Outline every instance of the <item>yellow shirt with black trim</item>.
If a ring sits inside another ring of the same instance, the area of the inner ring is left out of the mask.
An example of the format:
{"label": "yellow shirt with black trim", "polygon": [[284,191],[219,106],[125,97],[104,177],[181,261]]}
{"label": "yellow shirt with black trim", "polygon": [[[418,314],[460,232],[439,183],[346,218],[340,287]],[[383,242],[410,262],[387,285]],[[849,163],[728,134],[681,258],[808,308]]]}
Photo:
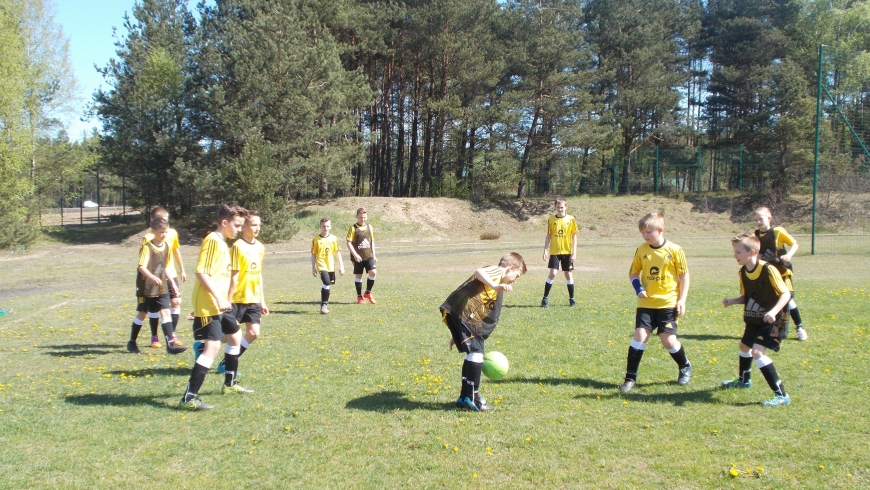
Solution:
{"label": "yellow shirt with black trim", "polygon": [[[164,243],[168,245],[169,249],[169,261],[167,265],[167,272],[171,277],[175,277],[174,251],[180,249],[178,234],[176,230],[170,227],[168,228]],[[143,237],[141,245],[142,246],[153,239],[155,235],[153,230],[149,229],[147,233]]]}
{"label": "yellow shirt with black trim", "polygon": [[326,271],[329,272],[335,272],[335,253],[340,250],[340,243],[338,238],[331,234],[325,237],[319,235],[315,236],[312,242],[311,252],[315,257],[315,267],[318,272]]}
{"label": "yellow shirt with black trim", "polygon": [[162,281],[160,287],[137,270],[137,297],[158,297],[169,293],[166,273],[170,255],[167,242],[165,241],[158,246],[151,241],[146,241],[140,249],[138,267],[144,267],[152,274]]}
{"label": "yellow shirt with black trim", "polygon": [[572,215],[567,214],[563,217],[553,216],[549,217],[547,225],[547,232],[550,237],[549,250],[549,255],[569,255],[573,253],[572,244],[572,236],[578,232],[576,221]]}
{"label": "yellow shirt with black trim", "polygon": [[[798,242],[782,227],[777,226],[771,228],[764,232],[757,230],[757,235],[762,242],[762,249],[767,241],[765,239],[768,233],[773,233],[775,238],[775,244],[776,250],[761,250],[759,258],[776,266],[775,259],[780,256],[786,253],[785,248],[787,245],[790,249]],[[786,278],[793,275],[793,271],[785,267],[779,266],[777,268],[783,277]]]}
{"label": "yellow shirt with black trim", "polygon": [[660,247],[653,247],[646,243],[637,248],[635,255],[630,268],[630,275],[638,274],[642,285],[646,292],[648,297],[644,298],[638,298],[637,308],[665,309],[675,307],[678,297],[679,275],[689,273],[683,249],[678,245],[666,240]]}
{"label": "yellow shirt with black trim", "polygon": [[[472,275],[447,298],[440,308],[444,314],[450,313],[456,316],[475,334],[485,339],[497,325],[500,314],[500,304],[501,293],[493,289],[478,279],[476,275]],[[506,270],[498,266],[491,266],[483,269],[488,278],[495,284],[499,284]],[[441,318],[445,323],[447,319]]]}
{"label": "yellow shirt with black trim", "polygon": [[261,269],[265,253],[264,245],[255,239],[250,243],[240,237],[230,249],[231,263],[231,271],[238,271],[237,282],[233,297],[231,299],[232,303],[245,304],[258,304],[262,303],[261,290]]}
{"label": "yellow shirt with black trim", "polygon": [[[204,274],[208,276],[216,292],[223,295],[224,300],[228,294],[230,279],[230,258],[229,249],[224,238],[216,232],[212,232],[202,241],[195,271],[196,274]],[[202,284],[197,276],[193,289],[194,313],[196,317],[215,316],[221,313],[216,300]]]}

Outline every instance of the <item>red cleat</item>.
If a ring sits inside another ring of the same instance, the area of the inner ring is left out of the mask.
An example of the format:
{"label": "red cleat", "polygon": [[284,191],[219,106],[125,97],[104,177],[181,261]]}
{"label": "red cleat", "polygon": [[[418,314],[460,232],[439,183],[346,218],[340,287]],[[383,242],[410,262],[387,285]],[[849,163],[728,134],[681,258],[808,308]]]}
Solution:
{"label": "red cleat", "polygon": [[376,304],[376,301],[369,291],[368,292],[364,294],[364,298],[366,299],[373,304]]}
{"label": "red cleat", "polygon": [[364,304],[364,300],[362,296],[358,296],[357,300],[357,304]]}

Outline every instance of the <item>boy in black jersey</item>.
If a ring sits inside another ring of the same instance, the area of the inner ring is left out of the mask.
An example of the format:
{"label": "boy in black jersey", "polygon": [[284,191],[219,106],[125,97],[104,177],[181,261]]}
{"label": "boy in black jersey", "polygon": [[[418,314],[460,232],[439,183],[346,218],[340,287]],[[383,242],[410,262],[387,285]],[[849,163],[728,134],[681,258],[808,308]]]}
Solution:
{"label": "boy in black jersey", "polygon": [[796,335],[799,341],[804,341],[808,339],[808,335],[803,325],[800,313],[794,299],[795,295],[793,281],[793,269],[791,260],[799,247],[797,241],[781,226],[772,227],[772,215],[770,209],[766,207],[760,207],[754,210],[755,221],[758,227],[754,234],[759,238],[761,248],[759,254],[760,258],[776,267],[780,273],[790,293],[791,298],[788,307],[791,317],[795,324]]}
{"label": "boy in black jersey", "polygon": [[752,359],[756,363],[774,394],[772,399],[762,402],[766,406],[789,405],[790,399],[771,360],[766,354],[767,348],[777,352],[782,338],[787,330],[788,313],[786,307],[790,299],[790,294],[777,268],[759,259],[760,241],[754,234],[745,233],[732,239],[735,260],[742,266],[739,272],[740,280],[740,297],[723,299],[723,307],[739,304],[744,305],[744,315],[745,329],[739,344],[739,366],[737,379],[723,382],[723,388],[751,388],[750,372]]}
{"label": "boy in black jersey", "polygon": [[[357,304],[364,304],[366,298],[370,303],[375,304],[375,300],[371,293],[375,283],[377,260],[372,227],[367,222],[367,211],[363,208],[359,208],[356,213],[357,223],[351,225],[346,236],[346,240],[354,270],[357,299]],[[362,276],[364,271],[368,273],[365,293],[362,289]]]}
{"label": "boy in black jersey", "polygon": [[478,393],[480,385],[484,355],[484,342],[498,324],[504,293],[512,290],[511,284],[522,274],[528,271],[522,255],[512,252],[503,256],[497,266],[480,268],[451,294],[440,307],[443,321],[451,332],[450,350],[455,345],[458,351],[466,354],[462,369],[461,389],[457,404],[458,408],[474,411],[487,411],[493,409]]}

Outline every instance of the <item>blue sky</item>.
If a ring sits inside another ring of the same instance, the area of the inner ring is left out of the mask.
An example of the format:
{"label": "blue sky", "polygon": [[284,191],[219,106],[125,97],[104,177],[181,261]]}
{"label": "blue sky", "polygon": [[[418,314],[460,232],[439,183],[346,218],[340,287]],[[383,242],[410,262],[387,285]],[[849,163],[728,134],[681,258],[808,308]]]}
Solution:
{"label": "blue sky", "polygon": [[[105,67],[111,58],[115,57],[115,40],[113,28],[117,28],[117,35],[122,39],[126,36],[126,31],[123,27],[123,15],[132,11],[135,0],[54,0],[55,22],[60,25],[69,41],[70,61],[79,85],[77,111],[66,128],[71,139],[80,140],[83,133],[102,126],[96,118],[81,122],[85,108],[92,99],[93,94],[99,87],[108,88],[102,76],[97,73],[94,66]],[[198,1],[188,0],[189,8],[194,9]]]}

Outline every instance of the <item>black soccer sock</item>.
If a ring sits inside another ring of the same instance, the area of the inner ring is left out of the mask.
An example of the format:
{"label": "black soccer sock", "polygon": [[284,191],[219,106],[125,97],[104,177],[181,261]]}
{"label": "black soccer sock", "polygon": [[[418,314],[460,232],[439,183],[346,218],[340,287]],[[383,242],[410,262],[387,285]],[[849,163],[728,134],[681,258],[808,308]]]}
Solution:
{"label": "black soccer sock", "polygon": [[158,327],[159,323],[158,318],[150,318],[149,316],[149,323],[151,330],[151,336],[154,337],[158,336]]}
{"label": "black soccer sock", "polygon": [[330,290],[325,288],[321,288],[321,304],[325,304],[328,303],[329,298],[330,294]]}
{"label": "black soccer sock", "polygon": [[802,327],[802,319],[798,308],[796,307],[795,307],[790,310],[790,314],[793,321],[797,329]]}
{"label": "black soccer sock", "polygon": [[775,395],[782,396],[786,396],[786,391],[783,384],[778,375],[773,363],[771,363],[759,369],[761,372],[768,384],[773,391]]}
{"label": "black soccer sock", "polygon": [[172,338],[174,334],[174,330],[171,321],[162,323],[162,329],[168,346],[172,342]]}
{"label": "black soccer sock", "polygon": [[356,282],[355,280],[355,286],[358,298],[362,296],[362,284],[361,280],[357,280]]}
{"label": "black soccer sock", "polygon": [[238,368],[240,354],[234,354],[225,353],[224,361],[225,369],[225,380],[224,384],[227,386],[234,386],[235,384],[236,373]]}
{"label": "black soccer sock", "polygon": [[689,364],[685,351],[682,345],[678,351],[670,354],[673,359],[678,365],[681,369],[685,367]]}
{"label": "black soccer sock", "polygon": [[626,375],[625,378],[636,381],[638,370],[644,351],[631,346],[628,348]]}
{"label": "black soccer sock", "polygon": [[482,368],[482,363],[467,361],[470,364],[469,369],[470,378],[472,382],[472,401],[477,402],[478,400],[478,393],[480,386],[481,382]]}
{"label": "black soccer sock", "polygon": [[466,359],[463,363],[461,371],[462,379],[461,377],[460,393],[459,397],[462,398],[468,397],[469,398],[473,397],[474,387],[471,368],[471,361]]}
{"label": "black soccer sock", "polygon": [[549,294],[552,287],[552,283],[550,282],[545,282],[544,297],[548,297]]}
{"label": "black soccer sock", "polygon": [[132,322],[131,328],[131,332],[130,341],[131,341],[135,342],[138,337],[142,327],[142,323],[138,324],[134,322]]}
{"label": "black soccer sock", "polygon": [[173,334],[177,328],[177,325],[179,320],[180,314],[174,313],[170,315],[172,320]]}
{"label": "black soccer sock", "polygon": [[193,367],[183,400],[185,402],[189,401],[197,396],[200,389],[203,383],[208,370],[206,367],[196,363]]}
{"label": "black soccer sock", "polygon": [[738,380],[741,382],[746,383],[750,382],[751,378],[751,371],[752,357],[748,357],[738,356],[739,361],[738,366]]}
{"label": "black soccer sock", "polygon": [[366,293],[370,293],[373,288],[375,281],[374,279],[368,278],[367,277],[366,286]]}
{"label": "black soccer sock", "polygon": [[573,283],[571,284],[567,284],[567,288],[569,296],[569,299],[574,299],[575,291],[575,287]]}

